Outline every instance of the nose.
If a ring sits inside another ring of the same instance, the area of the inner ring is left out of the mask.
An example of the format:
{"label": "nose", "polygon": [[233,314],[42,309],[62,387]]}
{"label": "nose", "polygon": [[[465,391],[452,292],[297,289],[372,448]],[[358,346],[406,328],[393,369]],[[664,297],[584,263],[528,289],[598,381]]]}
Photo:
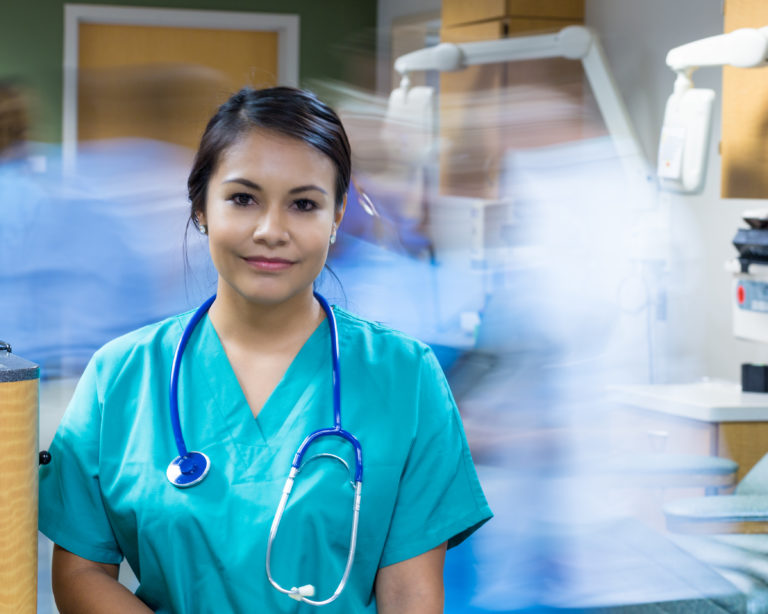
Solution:
{"label": "nose", "polygon": [[253,238],[254,242],[261,243],[270,246],[280,245],[286,243],[289,238],[289,233],[284,214],[280,206],[267,206],[258,218],[253,231]]}

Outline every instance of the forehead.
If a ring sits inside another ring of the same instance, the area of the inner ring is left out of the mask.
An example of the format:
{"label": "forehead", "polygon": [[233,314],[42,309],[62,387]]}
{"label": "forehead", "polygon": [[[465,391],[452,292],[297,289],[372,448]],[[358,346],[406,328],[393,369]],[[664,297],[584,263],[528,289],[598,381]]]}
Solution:
{"label": "forehead", "polygon": [[223,151],[218,164],[217,173],[246,172],[258,174],[276,172],[286,175],[310,173],[315,180],[334,182],[336,170],[331,158],[299,138],[289,136],[275,131],[258,128],[254,128],[245,133]]}

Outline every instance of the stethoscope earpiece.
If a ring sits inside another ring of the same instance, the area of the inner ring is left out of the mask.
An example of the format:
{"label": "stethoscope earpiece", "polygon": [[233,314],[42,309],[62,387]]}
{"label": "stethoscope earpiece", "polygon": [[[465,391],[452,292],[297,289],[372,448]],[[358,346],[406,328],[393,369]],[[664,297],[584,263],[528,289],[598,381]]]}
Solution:
{"label": "stethoscope earpiece", "polygon": [[204,453],[196,452],[189,452],[184,456],[178,456],[172,460],[166,471],[166,475],[169,481],[175,486],[182,488],[190,487],[195,485],[202,481],[207,475],[211,465],[210,460]]}
{"label": "stethoscope earpiece", "polygon": [[300,587],[293,587],[290,591],[288,596],[297,601],[303,601],[305,597],[313,597],[315,594],[315,589],[313,585],[304,585]]}

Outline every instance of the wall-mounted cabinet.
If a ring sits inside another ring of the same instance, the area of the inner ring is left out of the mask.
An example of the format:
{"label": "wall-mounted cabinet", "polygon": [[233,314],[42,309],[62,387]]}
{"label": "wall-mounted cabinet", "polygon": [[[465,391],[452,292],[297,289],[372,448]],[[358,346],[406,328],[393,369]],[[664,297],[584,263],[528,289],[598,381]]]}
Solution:
{"label": "wall-mounted cabinet", "polygon": [[[720,146],[721,158],[721,197],[726,198],[768,198],[768,68],[751,69],[730,67],[724,67],[722,86],[722,136]],[[724,32],[730,32],[739,28],[758,28],[768,25],[768,3],[763,0],[724,0]]]}
{"label": "wall-mounted cabinet", "polygon": [[551,19],[567,19],[583,21],[584,11],[584,0],[444,0],[442,4],[442,27],[450,27],[491,20],[497,20],[509,18],[533,17]]}

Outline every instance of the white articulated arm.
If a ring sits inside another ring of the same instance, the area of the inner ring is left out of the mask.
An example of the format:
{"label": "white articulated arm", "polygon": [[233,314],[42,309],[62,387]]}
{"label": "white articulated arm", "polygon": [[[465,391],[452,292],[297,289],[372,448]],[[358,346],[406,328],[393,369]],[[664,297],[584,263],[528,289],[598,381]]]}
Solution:
{"label": "white articulated arm", "polygon": [[416,71],[427,70],[450,71],[459,70],[468,66],[492,63],[558,57],[580,59],[586,55],[594,38],[589,30],[581,26],[569,26],[556,33],[458,44],[444,43],[401,56],[395,61],[395,69],[402,75]]}
{"label": "white articulated arm", "polygon": [[556,33],[459,44],[446,43],[413,52],[400,57],[395,61],[395,69],[407,80],[407,73],[424,70],[455,71],[469,66],[492,63],[551,58],[561,58],[581,60],[599,108],[622,163],[634,179],[647,187],[648,170],[645,158],[623,102],[620,97],[599,42],[590,29],[582,26],[569,26]]}
{"label": "white articulated arm", "polygon": [[632,173],[642,175],[642,181],[647,184],[648,171],[644,154],[639,145],[639,140],[635,131],[608,64],[603,50],[597,38],[593,38],[586,53],[581,57],[583,67],[607,129],[613,140],[618,154],[626,167],[628,158],[634,159]]}
{"label": "white articulated arm", "polygon": [[667,65],[676,72],[681,72],[702,67],[727,65],[746,68],[765,65],[768,54],[768,26],[759,29],[749,28],[739,29],[731,32],[702,39],[676,47],[669,51],[666,58]]}

